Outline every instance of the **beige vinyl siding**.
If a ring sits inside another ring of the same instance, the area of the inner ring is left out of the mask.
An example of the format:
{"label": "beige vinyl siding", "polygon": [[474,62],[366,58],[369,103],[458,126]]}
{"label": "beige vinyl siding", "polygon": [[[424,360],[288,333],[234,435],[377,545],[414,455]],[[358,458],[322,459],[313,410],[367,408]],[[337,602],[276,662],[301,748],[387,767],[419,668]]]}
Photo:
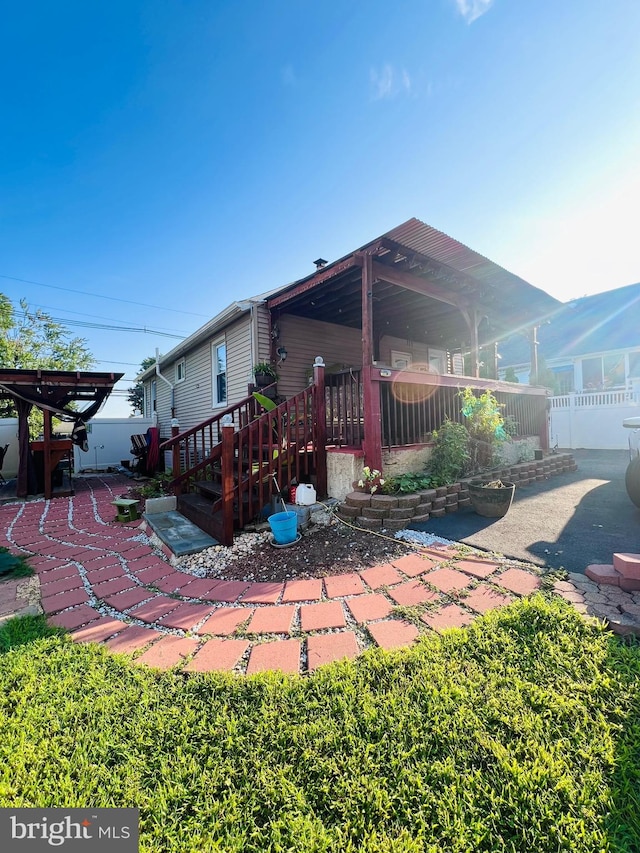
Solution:
{"label": "beige vinyl siding", "polygon": [[247,396],[249,383],[253,381],[252,372],[252,339],[251,316],[248,314],[237,322],[228,328],[226,333],[227,355],[227,387],[228,405]]}
{"label": "beige vinyl siding", "polygon": [[287,348],[287,360],[277,368],[279,374],[278,393],[288,398],[303,389],[307,383],[307,377],[317,356],[322,356],[326,367],[338,366],[360,368],[362,359],[362,343],[360,330],[299,317],[282,314],[278,321],[280,332],[278,345]]}
{"label": "beige vinyl siding", "polygon": [[[227,404],[231,404],[247,395],[247,387],[252,378],[251,316],[247,313],[234,323],[175,360],[162,363],[161,373],[173,382],[176,362],[184,358],[185,364],[185,380],[174,385],[175,412],[182,432],[208,419],[222,407],[213,407],[213,382],[212,345],[224,339],[227,347]],[[169,437],[171,424],[171,388],[157,376],[157,410],[162,438]],[[146,400],[150,399],[150,380],[146,380],[145,389]]]}
{"label": "beige vinyl siding", "polygon": [[254,355],[252,358],[252,364],[271,361],[271,324],[270,313],[265,304],[256,304],[254,308],[254,326],[256,339],[254,343]]}

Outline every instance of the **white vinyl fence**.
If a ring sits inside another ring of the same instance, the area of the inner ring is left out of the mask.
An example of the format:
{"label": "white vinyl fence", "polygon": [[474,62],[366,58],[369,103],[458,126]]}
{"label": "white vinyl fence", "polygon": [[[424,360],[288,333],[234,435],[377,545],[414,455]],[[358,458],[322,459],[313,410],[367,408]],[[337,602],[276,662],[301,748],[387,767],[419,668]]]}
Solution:
{"label": "white vinyl fence", "polygon": [[622,425],[624,418],[640,416],[640,392],[620,390],[574,393],[550,398],[550,444],[569,449],[626,449],[628,445],[628,431]]}
{"label": "white vinyl fence", "polygon": [[[85,452],[74,446],[74,472],[79,473],[86,470],[102,470],[119,467],[123,460],[133,460],[131,453],[131,434],[144,434],[153,423],[152,419],[134,418],[123,419],[95,418],[87,424],[89,451]],[[9,446],[1,471],[6,480],[17,477],[18,467],[18,419],[0,419],[0,447]],[[69,433],[73,425],[65,423],[56,425],[55,432],[59,434]]]}
{"label": "white vinyl fence", "polygon": [[79,474],[86,470],[103,470],[120,466],[123,460],[132,461],[134,457],[130,454],[132,434],[144,434],[153,424],[152,419],[134,418],[123,419],[103,418],[95,418],[87,423],[88,441],[89,447],[88,452],[84,452],[75,445],[74,450],[74,471]]}
{"label": "white vinyl fence", "polygon": [[0,447],[4,448],[5,445],[9,445],[2,467],[1,472],[5,479],[8,480],[17,476],[18,466],[18,418],[8,418],[6,419],[0,419]]}

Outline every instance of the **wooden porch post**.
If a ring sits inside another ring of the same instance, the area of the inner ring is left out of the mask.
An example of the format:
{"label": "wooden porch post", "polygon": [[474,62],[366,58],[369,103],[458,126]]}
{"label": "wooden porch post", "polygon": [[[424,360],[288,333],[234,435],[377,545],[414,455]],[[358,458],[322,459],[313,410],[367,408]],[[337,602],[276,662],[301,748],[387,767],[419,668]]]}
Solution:
{"label": "wooden porch post", "polygon": [[51,435],[52,425],[51,412],[47,409],[43,409],[43,457],[44,479],[44,491],[45,499],[50,500],[52,497],[52,482],[51,449]]}
{"label": "wooden porch post", "polygon": [[478,322],[477,310],[474,306],[471,310],[471,329],[470,327],[471,335],[472,374],[477,379],[480,375],[480,369],[479,364],[480,360],[479,355]]}
{"label": "wooden porch post", "polygon": [[373,309],[372,294],[373,284],[372,257],[365,254],[362,260],[362,372],[363,384],[364,436],[362,445],[366,465],[373,469],[382,470],[382,431],[380,393],[379,383],[374,383],[372,378],[373,360]]}
{"label": "wooden porch post", "polygon": [[464,318],[470,333],[470,346],[471,368],[471,375],[476,378],[480,378],[479,361],[480,361],[479,354],[478,321],[477,310],[474,306],[468,308],[458,305],[459,309]]}
{"label": "wooden porch post", "polygon": [[318,496],[323,497],[327,496],[327,455],[326,446],[327,440],[326,417],[325,384],[325,366],[321,358],[317,358],[313,367],[314,391],[313,438],[316,460],[316,487]]}
{"label": "wooden porch post", "polygon": [[234,478],[234,425],[222,425],[222,453],[221,458],[222,480],[222,518],[223,540],[221,544],[228,546],[233,545],[233,520]]}

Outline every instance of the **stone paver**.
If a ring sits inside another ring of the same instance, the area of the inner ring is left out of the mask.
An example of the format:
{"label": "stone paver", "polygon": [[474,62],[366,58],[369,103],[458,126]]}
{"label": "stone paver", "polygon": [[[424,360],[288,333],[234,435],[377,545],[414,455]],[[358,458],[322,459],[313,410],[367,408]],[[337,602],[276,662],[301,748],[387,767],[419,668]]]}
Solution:
{"label": "stone paver", "polygon": [[360,596],[349,599],[346,603],[354,619],[359,623],[364,623],[384,618],[389,615],[392,609],[392,604],[384,595],[377,593]]}
{"label": "stone paver", "polygon": [[291,630],[291,626],[295,613],[296,607],[293,605],[277,605],[279,606],[265,607],[256,609],[246,629],[247,633],[266,634],[272,633],[276,634],[283,633],[288,634]]}
{"label": "stone paver", "polygon": [[398,569],[404,574],[409,577],[416,577],[421,574],[428,571],[434,567],[440,561],[429,555],[424,555],[412,553],[392,561],[392,566]]}
{"label": "stone paver", "polygon": [[157,594],[148,602],[132,609],[129,614],[132,618],[151,623],[157,621],[170,612],[178,607],[181,603],[178,599],[174,599],[161,595]]}
{"label": "stone paver", "polygon": [[456,560],[455,565],[456,569],[463,571],[477,578],[485,579],[491,575],[502,566],[498,563],[487,560],[466,558],[464,559]]}
{"label": "stone paver", "polygon": [[221,607],[216,609],[213,613],[200,627],[200,634],[211,634],[221,636],[228,636],[236,631],[239,626],[250,618],[253,612],[253,608],[239,608]]}
{"label": "stone paver", "polygon": [[337,601],[333,601],[300,606],[300,613],[301,629],[306,632],[310,631],[334,628],[342,628],[346,626],[345,616],[341,602]]}
{"label": "stone paver", "polygon": [[43,596],[42,603],[43,609],[46,614],[54,614],[68,608],[88,601],[89,597],[84,588],[79,588],[47,597]]}
{"label": "stone paver", "polygon": [[350,631],[333,634],[310,636],[307,641],[308,670],[312,671],[325,664],[346,658],[353,658],[357,656],[359,651],[356,635]]}
{"label": "stone paver", "polygon": [[302,579],[298,580],[291,580],[286,582],[284,592],[282,598],[282,603],[289,603],[318,600],[322,599],[322,588],[323,584],[321,579]]}
{"label": "stone paver", "polygon": [[120,653],[129,654],[161,638],[163,635],[159,632],[151,628],[147,628],[136,625],[129,625],[123,631],[111,638],[106,640],[106,644],[112,651]]}
{"label": "stone paver", "polygon": [[347,574],[328,576],[324,578],[324,583],[326,594],[328,598],[335,598],[361,594],[366,590],[358,574],[354,573],[347,573]]}
{"label": "stone paver", "polygon": [[270,670],[277,670],[287,673],[298,673],[300,668],[301,646],[301,641],[296,639],[286,639],[254,645],[251,650],[246,671],[247,675]]}
{"label": "stone paver", "polygon": [[513,600],[510,596],[503,595],[485,584],[481,584],[463,599],[465,605],[480,613],[484,613],[494,608],[508,604]]}
{"label": "stone paver", "polygon": [[224,671],[232,671],[249,647],[249,641],[237,639],[212,639],[205,642],[190,661],[185,666],[183,670],[193,672]]}
{"label": "stone paver", "polygon": [[80,627],[100,618],[100,614],[94,609],[85,604],[82,604],[64,612],[54,615],[47,621],[51,624],[70,630]]}
{"label": "stone paver", "polygon": [[229,603],[235,602],[240,596],[251,585],[247,582],[241,581],[221,581],[211,592],[209,596],[210,600]]}
{"label": "stone paver", "polygon": [[433,611],[429,611],[421,615],[422,621],[435,631],[441,632],[449,628],[456,627],[463,627],[471,623],[474,619],[474,615],[470,612],[466,611],[457,604],[451,603],[443,606]]}
{"label": "stone paver", "polygon": [[360,576],[369,587],[374,590],[378,590],[384,586],[391,586],[400,583],[403,579],[399,572],[390,564],[384,564],[366,569],[359,572]]}
{"label": "stone paver", "polygon": [[187,657],[194,653],[199,644],[198,640],[169,635],[162,637],[136,659],[136,664],[144,664],[154,668],[168,669],[180,663]]}
{"label": "stone paver", "polygon": [[384,621],[371,623],[367,626],[369,632],[377,645],[385,649],[391,649],[411,645],[419,635],[417,627],[410,623],[399,620],[392,619]]}
{"label": "stone paver", "polygon": [[242,603],[257,604],[275,604],[280,597],[284,588],[284,583],[252,583],[242,595]]}
{"label": "stone paver", "polygon": [[123,612],[138,605],[147,600],[153,597],[155,593],[145,587],[137,587],[132,589],[105,597],[105,603],[119,612]]}
{"label": "stone paver", "polygon": [[519,569],[511,568],[501,574],[496,575],[492,578],[492,582],[513,592],[521,596],[528,596],[540,588],[540,578],[528,572]]}
{"label": "stone paver", "polygon": [[422,583],[414,580],[406,582],[389,590],[389,595],[398,605],[409,606],[426,603],[437,600],[439,596]]}
{"label": "stone paver", "polygon": [[170,628],[189,631],[204,620],[212,613],[214,608],[210,605],[191,603],[182,603],[168,614],[157,620],[157,624]]}
{"label": "stone paver", "polygon": [[[435,545],[411,551],[388,563],[327,577],[261,583],[196,577],[180,571],[138,537],[144,530],[140,522],[113,523],[112,491],[101,479],[79,481],[77,495],[49,503],[46,518],[42,501],[0,508],[0,541],[16,553],[27,553],[40,585],[41,604],[51,624],[67,628],[76,642],[102,642],[111,652],[140,653],[139,662],[158,668],[183,666],[185,672],[220,670],[253,673],[269,668],[298,673],[306,658],[308,672],[330,661],[357,656],[361,648],[353,625],[364,626],[375,643],[387,649],[410,645],[421,633],[465,626],[491,608],[502,606],[540,589],[540,572],[523,565],[470,552],[460,555],[458,546]],[[640,634],[640,592],[626,587],[640,582],[615,570],[638,573],[637,555],[611,555],[616,565],[586,567],[586,576],[576,573],[554,584],[553,592],[571,603],[577,611],[597,616],[614,632]],[[20,612],[40,612],[31,602],[33,591],[18,594],[18,584],[0,580],[0,621]],[[417,624],[389,618],[395,605],[409,606],[431,604]],[[300,630],[311,635],[302,640],[294,635]],[[280,638],[265,642],[265,634]]]}
{"label": "stone paver", "polygon": [[127,624],[119,620],[108,617],[101,617],[85,626],[72,631],[72,638],[77,642],[101,642],[124,630],[127,626]]}
{"label": "stone paver", "polygon": [[455,593],[466,588],[472,583],[472,579],[463,573],[453,568],[440,568],[430,572],[423,576],[422,580],[444,593]]}

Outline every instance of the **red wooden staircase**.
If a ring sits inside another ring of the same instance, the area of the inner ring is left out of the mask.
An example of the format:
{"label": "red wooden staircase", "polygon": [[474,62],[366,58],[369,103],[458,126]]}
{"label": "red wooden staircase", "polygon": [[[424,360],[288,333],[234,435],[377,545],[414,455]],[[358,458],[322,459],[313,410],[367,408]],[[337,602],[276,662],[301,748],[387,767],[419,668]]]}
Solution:
{"label": "red wooden staircase", "polygon": [[272,496],[285,489],[293,482],[315,482],[318,496],[326,497],[326,430],[323,375],[317,370],[313,384],[269,412],[264,412],[252,394],[195,427],[175,435],[161,445],[161,450],[171,452],[173,477],[171,487],[177,498],[179,512],[222,544],[231,546],[234,532],[262,515],[264,508],[270,506]]}

